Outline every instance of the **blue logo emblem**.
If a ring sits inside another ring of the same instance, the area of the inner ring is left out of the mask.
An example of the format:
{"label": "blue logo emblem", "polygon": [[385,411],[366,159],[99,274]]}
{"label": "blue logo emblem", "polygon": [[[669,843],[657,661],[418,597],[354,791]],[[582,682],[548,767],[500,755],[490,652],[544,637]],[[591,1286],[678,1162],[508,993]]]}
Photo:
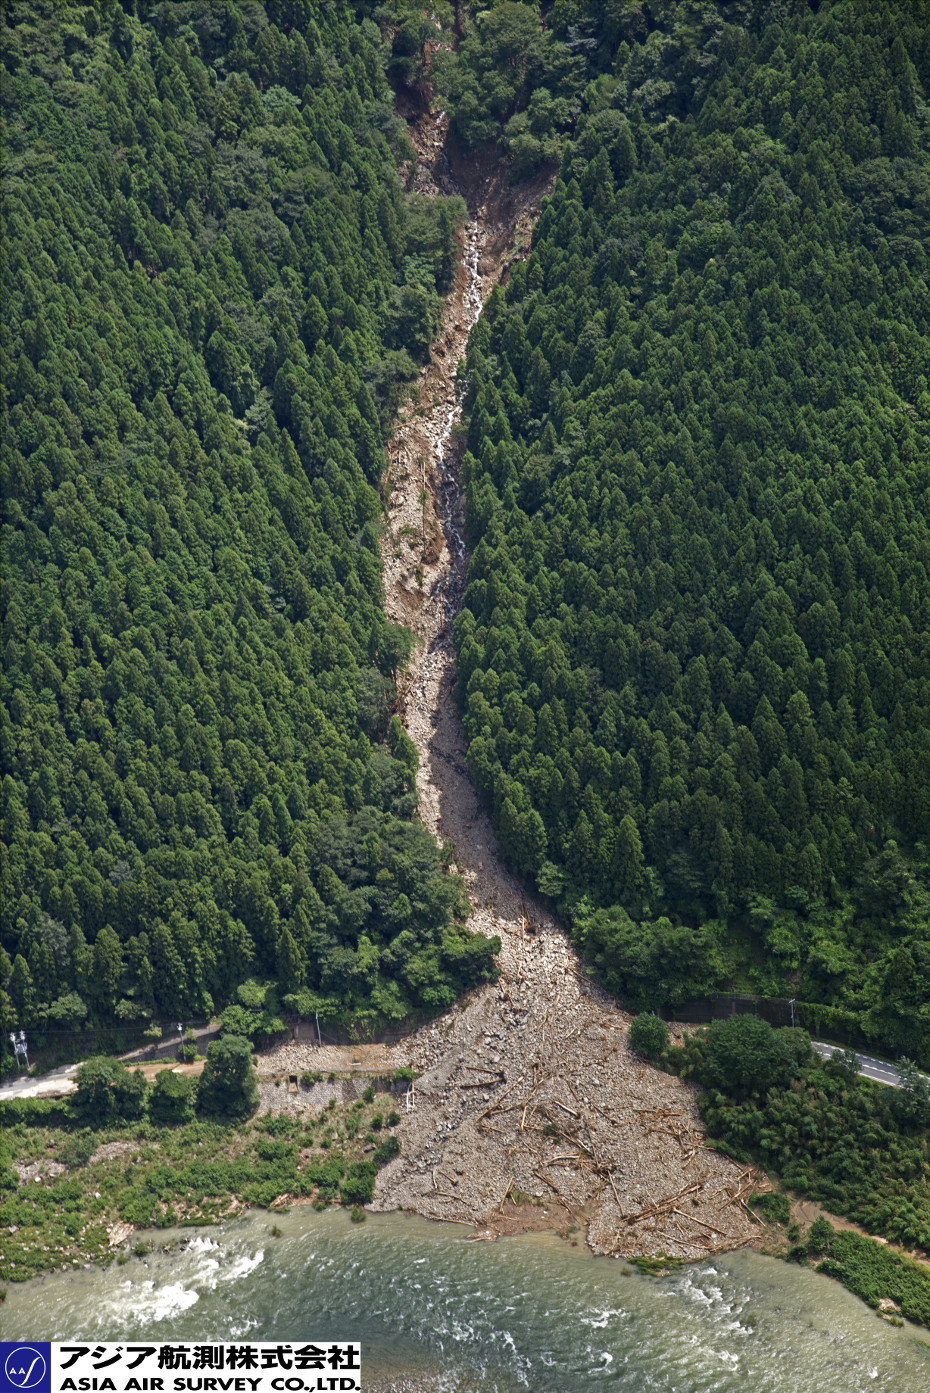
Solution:
{"label": "blue logo emblem", "polygon": [[50,1347],[44,1343],[36,1345],[3,1343],[0,1347],[0,1393],[43,1393],[50,1387]]}

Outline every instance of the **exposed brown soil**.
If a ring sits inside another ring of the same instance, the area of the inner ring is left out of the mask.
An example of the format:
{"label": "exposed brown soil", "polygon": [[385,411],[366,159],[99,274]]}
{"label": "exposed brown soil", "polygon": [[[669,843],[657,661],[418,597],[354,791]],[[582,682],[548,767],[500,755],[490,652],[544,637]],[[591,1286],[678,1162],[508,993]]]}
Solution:
{"label": "exposed brown soil", "polygon": [[[500,982],[484,987],[399,1045],[374,1047],[368,1065],[382,1070],[410,1062],[418,1072],[414,1106],[397,1129],[403,1153],[380,1173],[374,1207],[476,1225],[476,1238],[549,1226],[563,1231],[584,1224],[591,1249],[626,1256],[664,1254],[693,1258],[749,1242],[760,1231],[744,1204],[750,1190],[767,1182],[706,1146],[692,1086],[647,1067],[628,1050],[629,1017],[590,979],[564,930],[499,862],[493,830],[478,802],[465,760],[465,739],[451,698],[456,673],[450,626],[459,606],[467,564],[453,431],[459,415],[455,370],[481,306],[517,256],[524,254],[550,175],[511,189],[499,165],[477,155],[465,160],[448,137],[445,117],[411,113],[408,125],[419,159],[407,172],[407,187],[429,194],[462,192],[470,208],[460,268],[417,397],[401,414],[390,444],[389,525],[383,546],[387,613],[415,630],[421,642],[402,701],[405,725],[419,752],[420,816],[436,837],[451,841],[472,905],[471,927],[501,939]],[[289,1070],[360,1067],[360,1049],[291,1043],[263,1061],[263,1067]]]}
{"label": "exposed brown soil", "polygon": [[149,1082],[153,1081],[161,1071],[167,1068],[174,1072],[190,1076],[197,1076],[203,1071],[204,1063],[203,1059],[187,1063],[179,1063],[175,1060],[167,1059],[161,1059],[156,1061],[148,1062],[133,1067],[138,1068]]}

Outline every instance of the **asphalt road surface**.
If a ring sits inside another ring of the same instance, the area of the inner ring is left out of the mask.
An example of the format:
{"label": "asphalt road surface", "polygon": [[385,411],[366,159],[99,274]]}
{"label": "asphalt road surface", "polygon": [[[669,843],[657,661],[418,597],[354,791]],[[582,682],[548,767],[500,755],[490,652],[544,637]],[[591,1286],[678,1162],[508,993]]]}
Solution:
{"label": "asphalt road surface", "polygon": [[74,1089],[74,1076],[79,1065],[73,1064],[59,1067],[40,1077],[32,1077],[25,1075],[7,1081],[0,1086],[0,1101],[5,1101],[17,1097],[39,1097],[47,1095],[68,1093]]}
{"label": "asphalt road surface", "polygon": [[[74,1087],[73,1077],[77,1069],[77,1064],[61,1067],[38,1079],[26,1076],[8,1081],[0,1087],[0,1101],[18,1097],[33,1097],[71,1092]],[[856,1052],[859,1074],[878,1082],[893,1087],[901,1087],[900,1072],[895,1066],[885,1061]],[[812,1047],[825,1059],[842,1051],[842,1047],[812,1040]]]}
{"label": "asphalt road surface", "polygon": [[[859,1066],[858,1073],[875,1081],[894,1087],[901,1087],[900,1073],[895,1066],[885,1061],[856,1052],[856,1057]],[[843,1047],[812,1041],[812,1047],[825,1059],[841,1052]]]}

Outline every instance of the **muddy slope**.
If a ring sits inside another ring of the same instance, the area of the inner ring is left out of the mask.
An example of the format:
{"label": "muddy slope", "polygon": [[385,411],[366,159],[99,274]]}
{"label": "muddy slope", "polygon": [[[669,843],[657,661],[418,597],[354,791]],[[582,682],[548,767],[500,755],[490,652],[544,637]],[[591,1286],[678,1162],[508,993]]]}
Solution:
{"label": "muddy slope", "polygon": [[420,817],[436,836],[452,841],[473,907],[471,926],[501,938],[500,981],[474,993],[439,1021],[396,1045],[317,1048],[312,1043],[287,1045],[265,1062],[266,1067],[389,1070],[408,1062],[418,1070],[415,1103],[397,1130],[403,1151],[379,1176],[374,1209],[409,1209],[423,1216],[476,1224],[479,1237],[542,1227],[566,1229],[586,1224],[588,1243],[597,1253],[696,1256],[749,1242],[758,1231],[745,1206],[753,1175],[706,1147],[692,1087],[643,1065],[628,1052],[628,1017],[589,979],[567,935],[499,862],[491,824],[478,805],[465,760],[465,740],[452,700],[455,666],[451,626],[460,601],[467,563],[458,475],[456,367],[485,299],[516,257],[525,254],[541,199],[551,184],[545,175],[511,190],[498,166],[462,157],[448,137],[446,118],[412,113],[407,124],[419,158],[406,172],[408,187],[428,194],[462,192],[469,206],[461,267],[416,398],[401,414],[389,446],[389,525],[383,545],[387,613],[415,630],[421,641],[403,697],[404,722],[419,751]]}

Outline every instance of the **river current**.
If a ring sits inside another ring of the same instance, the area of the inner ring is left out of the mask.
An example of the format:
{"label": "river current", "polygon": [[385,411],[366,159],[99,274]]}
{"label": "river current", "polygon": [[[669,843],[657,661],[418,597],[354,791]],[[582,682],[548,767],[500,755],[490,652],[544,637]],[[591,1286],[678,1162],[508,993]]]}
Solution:
{"label": "river current", "polygon": [[675,1393],[789,1393],[920,1393],[930,1386],[930,1341],[923,1330],[890,1328],[844,1289],[822,1276],[744,1251],[717,1256],[665,1277],[646,1277],[547,1233],[489,1243],[469,1241],[463,1228],[396,1215],[370,1216],[365,1224],[353,1225],[346,1214],[301,1208],[279,1217],[253,1213],[217,1229],[156,1235],[173,1246],[121,1265],[63,1273],[11,1288],[0,1313],[0,1336],[5,1339],[361,1340],[365,1386],[411,1379],[405,1386],[459,1393],[558,1393],[659,1390]]}

